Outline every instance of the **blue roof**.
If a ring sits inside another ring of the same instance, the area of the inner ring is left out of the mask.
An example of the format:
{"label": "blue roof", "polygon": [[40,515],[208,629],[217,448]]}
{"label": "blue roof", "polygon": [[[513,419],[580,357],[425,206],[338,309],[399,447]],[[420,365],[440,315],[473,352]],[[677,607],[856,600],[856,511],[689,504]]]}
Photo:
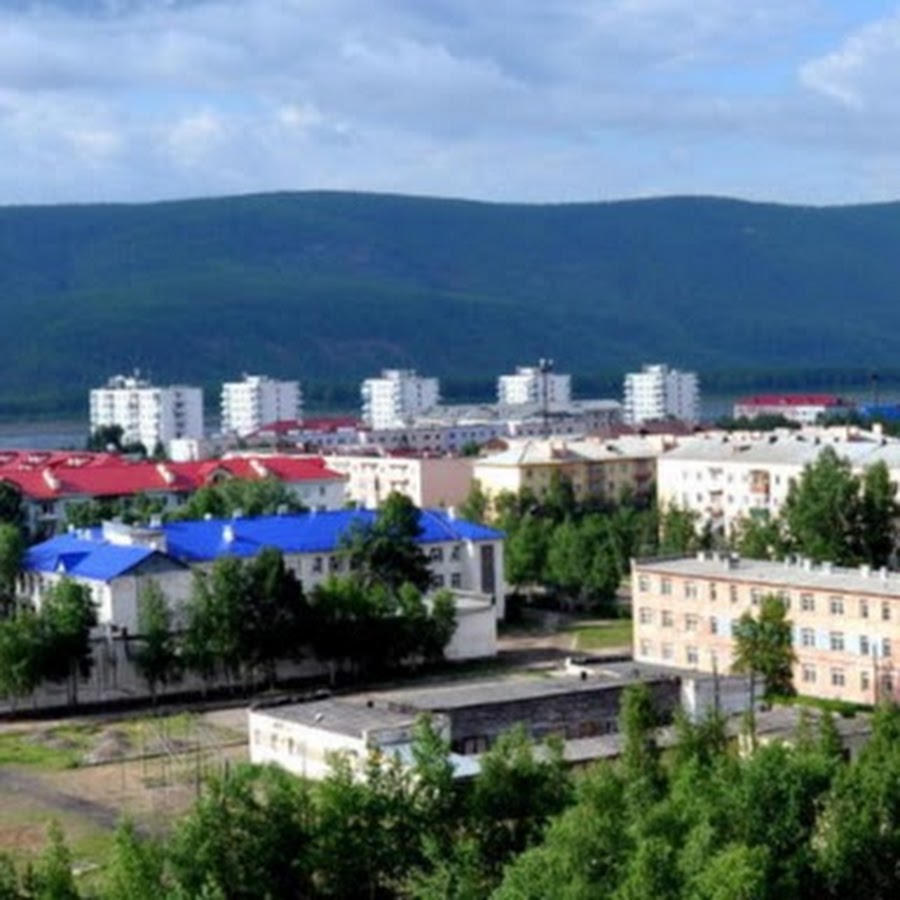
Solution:
{"label": "blue roof", "polygon": [[[366,510],[341,510],[245,518],[199,520],[166,523],[161,527],[166,538],[167,556],[185,563],[209,562],[226,555],[248,558],[257,555],[264,547],[275,547],[285,554],[330,553],[339,547],[343,535],[356,525],[370,525],[377,520],[377,512]],[[126,573],[157,552],[149,548],[116,544],[103,537],[102,529],[96,528],[86,532],[74,532],[56,537],[28,549],[24,562],[25,569],[49,572],[63,571],[77,577],[110,580]],[[421,510],[420,515],[420,544],[444,543],[455,541],[486,541],[503,539],[503,533],[495,529],[451,517],[445,510]]]}

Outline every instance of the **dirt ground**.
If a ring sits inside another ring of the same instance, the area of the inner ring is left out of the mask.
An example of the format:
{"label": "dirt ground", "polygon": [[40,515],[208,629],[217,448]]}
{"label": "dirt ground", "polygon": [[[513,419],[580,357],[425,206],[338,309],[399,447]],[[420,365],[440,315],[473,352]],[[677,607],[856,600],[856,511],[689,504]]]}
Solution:
{"label": "dirt ground", "polygon": [[[43,848],[49,823],[55,819],[63,828],[77,864],[86,867],[96,866],[107,847],[109,834],[124,817],[130,820],[144,833],[161,834],[193,804],[205,776],[247,759],[246,712],[241,709],[205,713],[186,719],[182,714],[167,725],[165,718],[148,717],[100,722],[96,720],[28,723],[0,726],[0,736],[15,734],[25,743],[73,752],[79,764],[65,768],[57,762],[0,765],[0,850],[20,860],[31,858]],[[73,733],[78,736],[77,750],[69,747]]]}

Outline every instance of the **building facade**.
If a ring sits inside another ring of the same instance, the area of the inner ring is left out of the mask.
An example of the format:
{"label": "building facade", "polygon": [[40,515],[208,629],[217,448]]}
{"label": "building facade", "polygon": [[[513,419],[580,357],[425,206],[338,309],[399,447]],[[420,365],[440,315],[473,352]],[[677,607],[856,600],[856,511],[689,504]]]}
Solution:
{"label": "building facade", "polygon": [[751,419],[762,416],[780,416],[787,420],[803,425],[815,425],[820,418],[829,413],[849,411],[852,407],[836,395],[824,394],[769,394],[742,398],[733,405],[733,416],[737,419],[744,418]]}
{"label": "building facade", "polygon": [[806,560],[783,562],[744,560],[734,555],[699,554],[695,557],[634,561],[632,572],[635,662],[729,674],[734,658],[734,629],[743,613],[756,613],[764,596],[774,594],[786,603],[795,652],[794,685],[799,694],[871,705],[881,698],[898,698],[898,681],[894,655],[900,651],[900,573],[841,568],[826,563],[815,565]]}
{"label": "building facade", "polygon": [[502,406],[507,405],[512,406],[530,404],[542,409],[557,411],[567,411],[571,405],[571,376],[546,370],[540,367],[517,367],[515,374],[500,376],[498,380],[498,403]]}
{"label": "building facade", "polygon": [[151,454],[158,445],[166,447],[169,441],[180,438],[203,438],[203,389],[179,385],[163,387],[155,386],[135,374],[134,376],[113,376],[104,387],[90,390],[90,427],[92,432],[104,426],[118,426],[122,428],[124,443],[141,443]]}
{"label": "building facade", "polygon": [[302,417],[302,397],[299,383],[295,381],[276,381],[265,376],[244,374],[242,381],[223,383],[221,399],[221,429],[223,433],[242,437],[252,434],[268,424],[283,421],[299,421]]}
{"label": "building facade", "polygon": [[362,406],[362,419],[371,427],[377,429],[389,429],[403,426],[411,420],[436,406],[439,402],[439,379],[419,376],[414,370],[387,369],[382,371],[381,377],[366,379],[361,388]]}
{"label": "building facade", "polygon": [[641,372],[626,374],[624,385],[624,417],[627,424],[638,424],[648,421],[657,421],[671,418],[690,423],[699,421],[699,383],[696,373],[679,371],[662,364],[643,365]]}

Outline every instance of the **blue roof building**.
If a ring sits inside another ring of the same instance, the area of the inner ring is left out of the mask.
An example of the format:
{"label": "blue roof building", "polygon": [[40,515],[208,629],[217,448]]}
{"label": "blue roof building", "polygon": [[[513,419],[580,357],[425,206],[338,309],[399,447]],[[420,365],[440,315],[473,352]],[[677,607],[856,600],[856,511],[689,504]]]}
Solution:
{"label": "blue roof building", "polygon": [[[103,527],[70,531],[29,548],[23,562],[25,590],[36,605],[47,585],[67,576],[91,585],[100,609],[100,623],[134,631],[137,625],[137,600],[142,580],[153,576],[176,607],[190,594],[190,569],[208,567],[223,555],[251,559],[267,546],[278,549],[307,590],[331,576],[346,572],[346,561],[341,551],[342,538],[353,528],[373,524],[379,513],[369,510],[340,510],[257,517],[174,522],[151,527],[104,523]],[[427,552],[436,587],[446,587],[488,596],[493,599],[498,620],[504,616],[503,532],[456,518],[443,510],[421,510],[419,542]]]}

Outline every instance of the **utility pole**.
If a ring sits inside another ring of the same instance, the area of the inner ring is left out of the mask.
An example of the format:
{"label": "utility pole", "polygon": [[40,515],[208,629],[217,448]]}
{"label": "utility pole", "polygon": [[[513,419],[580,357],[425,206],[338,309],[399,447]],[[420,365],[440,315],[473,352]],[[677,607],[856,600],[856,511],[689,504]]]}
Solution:
{"label": "utility pole", "polygon": [[548,381],[548,376],[553,370],[554,363],[552,359],[542,358],[539,361],[538,369],[541,376],[542,407],[543,437],[546,438],[549,436]]}

